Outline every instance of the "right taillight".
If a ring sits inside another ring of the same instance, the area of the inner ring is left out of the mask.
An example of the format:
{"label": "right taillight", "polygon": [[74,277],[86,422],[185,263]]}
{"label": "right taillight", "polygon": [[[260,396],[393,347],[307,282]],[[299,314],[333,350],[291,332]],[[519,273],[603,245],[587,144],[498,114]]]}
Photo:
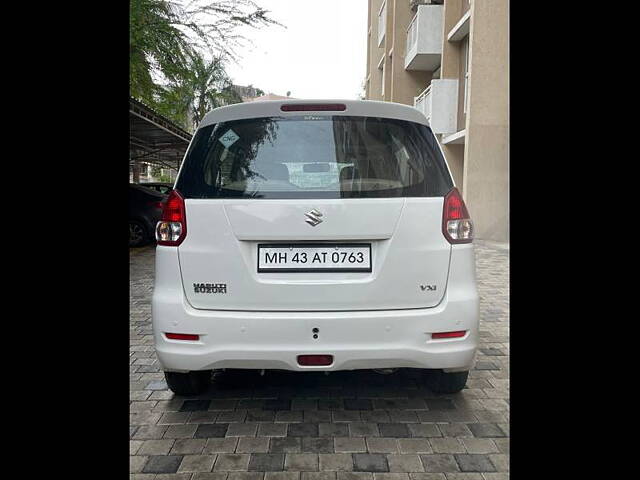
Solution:
{"label": "right taillight", "polygon": [[157,224],[155,234],[158,245],[173,246],[177,246],[183,241],[186,236],[186,217],[184,200],[178,191],[174,189],[169,195],[165,203],[161,219]]}
{"label": "right taillight", "polygon": [[461,195],[455,187],[447,193],[444,199],[443,222],[443,233],[446,239],[452,244],[469,243],[473,241],[473,224],[465,204]]}

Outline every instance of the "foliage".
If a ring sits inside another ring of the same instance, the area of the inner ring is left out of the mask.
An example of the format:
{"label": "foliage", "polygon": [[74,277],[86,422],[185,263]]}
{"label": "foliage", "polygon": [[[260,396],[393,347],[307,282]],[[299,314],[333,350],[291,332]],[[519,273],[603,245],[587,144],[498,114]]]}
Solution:
{"label": "foliage", "polygon": [[214,108],[235,103],[241,103],[242,99],[232,87],[232,83],[225,71],[223,58],[218,57],[208,61],[197,53],[190,54],[187,72],[181,77],[171,82],[159,92],[157,106],[159,113],[173,119],[187,129],[192,130],[202,119],[207,112]]}
{"label": "foliage", "polygon": [[265,92],[261,89],[257,87],[254,87],[253,84],[249,84],[247,87],[247,89],[253,89],[253,95],[251,96],[257,96],[255,97],[264,96],[265,94]]}
{"label": "foliage", "polygon": [[172,180],[170,175],[166,174],[163,174],[159,175],[157,180],[158,182],[167,183],[173,183],[173,180]]}
{"label": "foliage", "polygon": [[[195,119],[207,104],[235,100],[226,83],[228,79],[223,67],[223,59],[236,59],[235,51],[246,39],[238,33],[238,28],[246,26],[256,28],[279,23],[268,17],[268,12],[251,0],[130,0],[130,95],[161,111],[171,118],[186,127],[190,122],[189,114],[185,110],[185,101],[195,98],[196,102],[191,108]],[[204,84],[216,90],[211,95],[201,89]],[[202,57],[206,53],[215,58],[209,62]],[[195,66],[200,69],[195,80],[192,70]],[[191,87],[198,87],[192,92],[187,91]]]}
{"label": "foliage", "polygon": [[184,73],[186,54],[190,47],[187,37],[183,31],[179,29],[180,19],[170,2],[162,0],[130,0],[130,95],[152,105],[157,88],[153,78],[154,72],[159,72],[166,78],[171,79]]}

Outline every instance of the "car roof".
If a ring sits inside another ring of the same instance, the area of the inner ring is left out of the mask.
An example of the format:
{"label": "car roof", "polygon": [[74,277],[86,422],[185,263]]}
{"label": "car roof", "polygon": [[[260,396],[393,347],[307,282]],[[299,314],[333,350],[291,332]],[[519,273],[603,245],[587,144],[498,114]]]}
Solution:
{"label": "car roof", "polygon": [[129,186],[134,189],[150,195],[162,197],[164,198],[164,195],[160,193],[155,190],[148,188],[144,188],[144,184],[140,184],[130,183]]}
{"label": "car roof", "polygon": [[[258,101],[235,104],[214,109],[205,115],[198,128],[216,123],[242,119],[268,117],[287,117],[305,115],[326,116],[364,116],[388,118],[415,122],[421,124],[428,125],[428,121],[422,113],[413,107],[397,103],[367,100],[339,100],[315,99],[303,100],[298,99],[294,100],[282,100]],[[317,104],[345,104],[345,111],[282,111],[280,107],[284,105]]]}

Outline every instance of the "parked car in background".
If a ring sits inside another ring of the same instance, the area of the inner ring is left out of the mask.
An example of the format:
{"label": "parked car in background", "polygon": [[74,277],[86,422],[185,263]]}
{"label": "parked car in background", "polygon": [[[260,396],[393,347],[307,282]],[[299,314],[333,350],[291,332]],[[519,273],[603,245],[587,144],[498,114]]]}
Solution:
{"label": "parked car in background", "polygon": [[414,107],[388,102],[366,101],[290,101],[246,102],[216,109],[205,116],[196,132],[156,230],[157,248],[152,310],[155,350],[170,389],[178,395],[196,395],[209,387],[213,369],[279,369],[307,372],[373,369],[385,374],[399,368],[423,369],[425,381],[433,392],[451,394],[464,389],[478,346],[479,299],[476,283],[472,220],[426,117]]}
{"label": "parked car in background", "polygon": [[138,184],[143,187],[154,190],[162,194],[168,195],[173,189],[173,184],[164,182],[149,182],[145,183]]}
{"label": "parked car in background", "polygon": [[154,190],[148,189],[136,184],[129,184],[129,247],[138,247],[146,244],[150,242],[154,239],[154,233],[156,224],[161,218],[163,206],[167,196]]}

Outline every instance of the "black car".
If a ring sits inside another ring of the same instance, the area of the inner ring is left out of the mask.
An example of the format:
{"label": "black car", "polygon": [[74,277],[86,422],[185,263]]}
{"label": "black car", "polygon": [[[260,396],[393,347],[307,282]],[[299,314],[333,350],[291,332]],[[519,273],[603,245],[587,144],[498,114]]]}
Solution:
{"label": "black car", "polygon": [[157,182],[150,182],[148,183],[142,183],[139,185],[149,189],[152,189],[162,194],[168,195],[173,189],[173,183]]}
{"label": "black car", "polygon": [[167,196],[154,190],[148,189],[136,184],[129,184],[129,247],[136,247],[144,245],[154,240],[156,223],[160,220],[163,206]]}

